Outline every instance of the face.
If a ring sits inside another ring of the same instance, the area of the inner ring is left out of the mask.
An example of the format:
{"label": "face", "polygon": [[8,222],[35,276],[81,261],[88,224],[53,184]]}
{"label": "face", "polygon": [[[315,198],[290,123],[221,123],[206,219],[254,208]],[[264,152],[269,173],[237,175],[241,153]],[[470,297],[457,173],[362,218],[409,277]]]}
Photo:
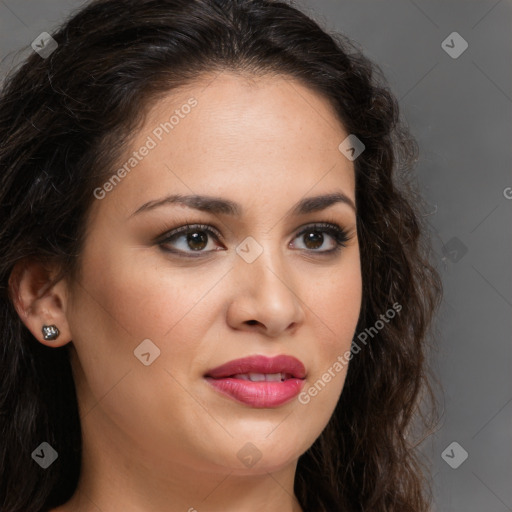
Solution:
{"label": "face", "polygon": [[[288,78],[265,77],[250,80],[226,73],[167,95],[151,108],[126,157],[113,172],[115,176],[99,190],[90,214],[79,282],[67,283],[66,316],[74,348],[73,364],[86,446],[108,438],[105,449],[126,450],[148,464],[172,465],[213,472],[262,473],[294,465],[325,427],[341,394],[347,369],[333,366],[351,345],[361,306],[360,256],[356,228],[354,167],[337,147],[348,136],[325,99]],[[215,197],[184,203],[168,199],[175,195]],[[213,369],[244,357],[247,361],[218,372]],[[337,200],[302,202],[310,197],[337,195]]]}

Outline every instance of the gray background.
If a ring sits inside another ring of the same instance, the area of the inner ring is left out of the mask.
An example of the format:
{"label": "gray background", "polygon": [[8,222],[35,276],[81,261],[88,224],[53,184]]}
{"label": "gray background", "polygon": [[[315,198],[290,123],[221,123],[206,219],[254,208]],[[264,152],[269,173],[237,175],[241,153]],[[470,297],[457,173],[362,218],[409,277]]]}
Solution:
{"label": "gray background", "polygon": [[[511,199],[504,197],[508,187],[512,187],[512,2],[508,0],[472,1],[380,0],[299,0],[297,4],[329,30],[340,31],[355,40],[369,57],[380,65],[400,102],[403,114],[420,145],[421,155],[417,168],[418,181],[431,207],[428,219],[433,231],[437,264],[443,278],[445,297],[436,323],[440,351],[432,361],[445,391],[441,401],[442,421],[438,431],[422,444],[422,448],[433,460],[435,512],[512,512],[512,380],[511,375],[512,289]],[[43,31],[50,31],[83,2],[68,0],[0,0],[0,78],[32,50],[29,44]],[[450,57],[440,45],[455,30],[470,46],[457,58]],[[457,442],[470,456],[455,470],[445,460],[458,461],[461,448],[444,451],[453,442]]]}

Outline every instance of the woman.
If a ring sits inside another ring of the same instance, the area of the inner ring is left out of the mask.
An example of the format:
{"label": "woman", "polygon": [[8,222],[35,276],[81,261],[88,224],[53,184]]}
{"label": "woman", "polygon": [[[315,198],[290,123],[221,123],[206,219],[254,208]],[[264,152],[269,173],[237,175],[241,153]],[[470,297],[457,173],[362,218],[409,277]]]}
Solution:
{"label": "woman", "polygon": [[424,395],[435,405],[425,366],[429,325],[442,293],[439,276],[429,262],[427,231],[421,221],[420,200],[406,176],[417,155],[415,143],[399,120],[398,105],[378,70],[342,35],[330,35],[292,5],[268,0],[95,0],[84,7],[51,37],[43,37],[28,60],[5,81],[0,101],[2,339],[0,507],[3,512],[134,511],[428,511],[427,479],[411,432]]}

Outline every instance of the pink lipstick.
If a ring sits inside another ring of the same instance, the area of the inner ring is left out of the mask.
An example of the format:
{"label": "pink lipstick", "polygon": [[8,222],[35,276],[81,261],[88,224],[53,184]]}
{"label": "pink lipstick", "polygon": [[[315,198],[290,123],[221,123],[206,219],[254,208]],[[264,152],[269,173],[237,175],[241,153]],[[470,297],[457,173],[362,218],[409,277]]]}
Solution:
{"label": "pink lipstick", "polygon": [[260,355],[234,360],[208,371],[205,375],[206,381],[221,393],[228,396],[237,401],[256,408],[267,408],[280,406],[298,395],[303,386],[306,373],[304,365],[297,359],[291,356],[281,355],[271,358]]}

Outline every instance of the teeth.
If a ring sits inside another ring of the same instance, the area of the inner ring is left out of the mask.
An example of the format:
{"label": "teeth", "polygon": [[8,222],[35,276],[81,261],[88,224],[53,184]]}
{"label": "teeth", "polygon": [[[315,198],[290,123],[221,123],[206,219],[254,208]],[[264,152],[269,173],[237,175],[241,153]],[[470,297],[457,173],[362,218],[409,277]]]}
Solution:
{"label": "teeth", "polygon": [[248,376],[250,381],[255,382],[259,382],[264,381],[266,380],[266,376],[265,374],[257,373],[249,373]]}
{"label": "teeth", "polygon": [[287,378],[287,374],[281,373],[268,374],[256,373],[250,373],[246,374],[237,374],[232,376],[237,379],[248,380],[254,382],[260,382],[264,381],[271,382],[276,382],[283,381]]}

